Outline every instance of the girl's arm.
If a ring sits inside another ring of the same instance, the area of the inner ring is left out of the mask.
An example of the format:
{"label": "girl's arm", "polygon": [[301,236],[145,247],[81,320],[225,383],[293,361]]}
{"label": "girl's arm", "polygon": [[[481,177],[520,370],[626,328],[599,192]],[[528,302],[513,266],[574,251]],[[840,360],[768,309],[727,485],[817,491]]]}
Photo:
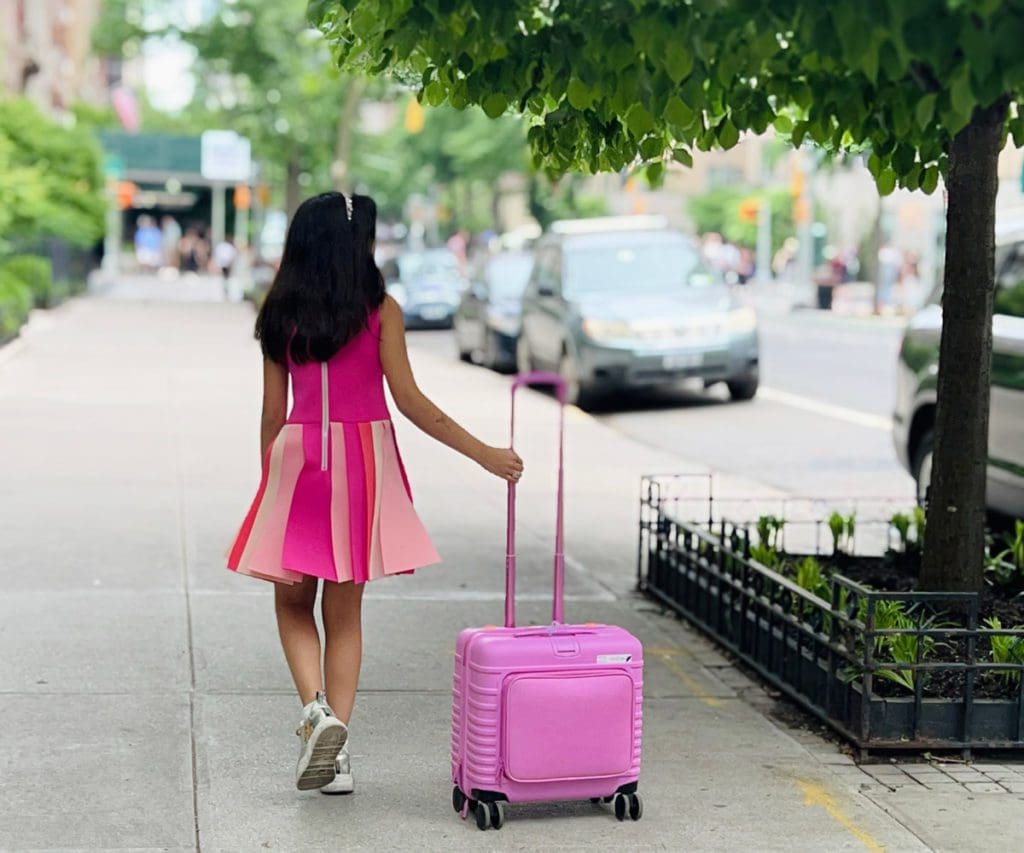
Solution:
{"label": "girl's arm", "polygon": [[286,421],[287,398],[289,375],[285,366],[264,358],[263,399],[261,422],[261,464],[266,458],[267,450],[280,431]]}
{"label": "girl's arm", "polygon": [[415,381],[408,358],[403,317],[399,305],[388,295],[381,310],[381,362],[394,400],[400,412],[425,433],[471,459],[492,473],[507,480],[517,480],[523,469],[522,460],[512,449],[488,446],[473,436],[443,412],[421,392]]}

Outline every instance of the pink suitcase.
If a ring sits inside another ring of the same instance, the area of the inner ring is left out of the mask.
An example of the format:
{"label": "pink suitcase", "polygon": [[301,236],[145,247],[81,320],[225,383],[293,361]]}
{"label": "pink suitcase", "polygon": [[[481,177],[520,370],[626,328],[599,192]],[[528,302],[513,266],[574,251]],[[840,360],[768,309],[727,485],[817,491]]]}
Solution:
{"label": "pink suitcase", "polygon": [[466,628],[458,635],[454,665],[451,753],[454,809],[464,817],[472,811],[479,829],[500,828],[505,820],[504,803],[580,800],[613,803],[616,818],[639,820],[643,806],[637,791],[641,759],[643,658],[641,642],[622,628],[598,624],[564,624],[563,619],[564,556],[563,551],[563,499],[564,383],[558,375],[545,373],[520,374],[512,385],[512,435],[514,441],[516,389],[527,384],[555,385],[561,404],[552,624],[518,629],[515,625],[515,484],[508,486],[505,627]]}

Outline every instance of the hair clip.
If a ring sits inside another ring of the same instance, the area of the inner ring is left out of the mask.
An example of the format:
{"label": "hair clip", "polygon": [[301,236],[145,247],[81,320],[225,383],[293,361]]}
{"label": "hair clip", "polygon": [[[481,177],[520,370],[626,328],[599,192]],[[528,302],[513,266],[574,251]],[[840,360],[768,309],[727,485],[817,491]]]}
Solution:
{"label": "hair clip", "polygon": [[347,216],[348,220],[351,221],[353,213],[353,201],[351,196],[344,196]]}

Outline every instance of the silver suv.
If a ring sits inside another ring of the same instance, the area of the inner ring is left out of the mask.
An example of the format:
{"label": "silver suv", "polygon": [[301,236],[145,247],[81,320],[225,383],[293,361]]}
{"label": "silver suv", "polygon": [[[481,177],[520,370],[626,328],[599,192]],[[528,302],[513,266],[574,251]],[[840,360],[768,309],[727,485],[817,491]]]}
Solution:
{"label": "silver suv", "polygon": [[[993,323],[993,352],[990,412],[987,502],[990,509],[1024,518],[1024,228],[1009,232],[997,233],[995,309]],[[942,316],[937,296],[912,318],[905,333],[899,360],[896,409],[894,415],[894,438],[898,457],[917,482],[918,501],[923,502],[931,479],[937,375]]]}
{"label": "silver suv", "polygon": [[615,390],[671,384],[683,379],[701,379],[706,386],[725,381],[733,400],[749,400],[756,394],[759,380],[759,350],[756,315],[752,309],[738,305],[723,281],[704,264],[697,247],[690,238],[667,228],[663,218],[634,216],[557,222],[536,247],[536,263],[523,297],[521,329],[516,352],[518,370],[545,368],[558,371],[567,381],[570,401],[582,406]]}

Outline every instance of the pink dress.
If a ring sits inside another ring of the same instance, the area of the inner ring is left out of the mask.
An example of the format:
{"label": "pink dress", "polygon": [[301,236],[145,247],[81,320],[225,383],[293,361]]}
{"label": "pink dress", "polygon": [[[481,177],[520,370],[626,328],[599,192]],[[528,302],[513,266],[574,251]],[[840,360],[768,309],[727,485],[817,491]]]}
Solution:
{"label": "pink dress", "polygon": [[368,326],[326,362],[288,363],[294,403],[289,418],[267,453],[257,494],[228,555],[229,569],[266,580],[291,583],[310,576],[336,582],[364,582],[439,562],[439,557],[414,508],[385,399],[380,354],[380,314],[377,310],[369,318]]}

